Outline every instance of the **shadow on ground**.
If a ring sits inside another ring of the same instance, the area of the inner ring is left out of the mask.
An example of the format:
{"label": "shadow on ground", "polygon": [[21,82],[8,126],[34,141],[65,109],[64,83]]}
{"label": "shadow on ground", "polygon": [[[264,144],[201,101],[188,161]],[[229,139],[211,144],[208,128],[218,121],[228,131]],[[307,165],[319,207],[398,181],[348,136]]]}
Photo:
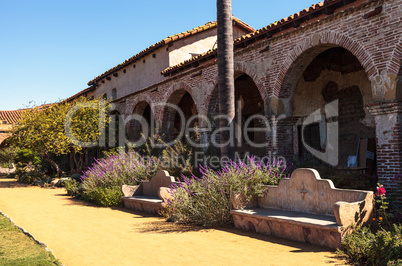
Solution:
{"label": "shadow on ground", "polygon": [[[215,230],[218,230],[239,235],[246,237],[255,239],[275,244],[282,245],[294,248],[295,250],[289,251],[292,253],[309,253],[314,252],[312,253],[325,252],[334,252],[333,255],[325,257],[329,260],[325,262],[337,265],[346,265],[346,257],[336,254],[334,249],[329,248],[311,244],[307,243],[303,243],[285,239],[274,236],[270,236],[253,232],[243,230],[236,228],[232,226],[226,226],[224,227],[215,228]],[[341,260],[342,264],[338,264]]]}
{"label": "shadow on ground", "polygon": [[[172,234],[193,232],[197,232],[201,231],[206,233],[212,230],[216,230],[262,241],[294,248],[292,253],[323,252],[334,252],[334,250],[324,247],[304,243],[296,242],[278,237],[265,235],[254,232],[246,231],[238,229],[232,226],[217,227],[211,228],[205,228],[200,226],[194,225],[179,224],[167,221],[163,218],[152,215],[146,213],[118,207],[111,208],[111,209],[131,214],[133,215],[133,219],[153,218],[148,221],[146,219],[141,225],[141,227],[133,226],[133,231],[143,234]],[[60,193],[55,196],[69,198],[69,203],[65,205],[75,205],[98,208],[104,208],[83,200],[74,198],[69,196],[65,193]],[[334,253],[333,255],[327,257],[327,263],[342,265],[346,264],[345,258]],[[160,219],[155,222],[155,218]],[[341,259],[342,264],[338,264]]]}
{"label": "shadow on ground", "polygon": [[174,222],[168,222],[164,220],[160,220],[162,221],[156,221],[148,222],[144,223],[142,228],[135,228],[134,230],[137,232],[145,234],[150,233],[166,234],[177,233],[198,232],[200,231],[205,232],[207,232],[211,230],[209,229],[194,225],[189,225],[173,223]]}
{"label": "shadow on ground", "polygon": [[[208,229],[199,226],[193,225],[178,224],[171,222],[167,222],[165,218],[161,217],[154,216],[154,215],[121,207],[113,207],[110,209],[131,214],[133,215],[133,219],[153,218],[152,221],[146,222],[143,223],[141,228],[135,227],[133,230],[140,233],[158,233],[162,234],[177,233],[181,233],[203,231],[208,231]],[[68,196],[66,193],[62,193],[58,194],[55,194],[55,196],[68,198],[69,202],[64,206],[81,206],[97,208],[105,208],[83,200]],[[159,219],[159,221],[155,221],[155,218]]]}
{"label": "shadow on ground", "polygon": [[14,188],[29,187],[29,185],[18,182],[17,179],[3,176],[4,177],[0,177],[0,188]]}

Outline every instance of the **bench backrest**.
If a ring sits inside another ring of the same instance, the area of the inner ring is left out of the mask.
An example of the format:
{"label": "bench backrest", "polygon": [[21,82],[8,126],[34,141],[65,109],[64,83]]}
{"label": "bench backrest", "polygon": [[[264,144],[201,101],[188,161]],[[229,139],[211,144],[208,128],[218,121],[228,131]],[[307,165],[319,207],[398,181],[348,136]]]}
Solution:
{"label": "bench backrest", "polygon": [[278,186],[268,186],[268,194],[259,200],[259,205],[262,207],[279,209],[329,215],[334,215],[334,204],[340,201],[352,203],[365,200],[367,196],[372,198],[374,192],[357,190],[341,189],[336,189],[331,180],[321,179],[319,173],[313,169],[297,169],[292,174],[291,179],[281,179]]}
{"label": "bench backrest", "polygon": [[158,196],[160,186],[161,187],[170,187],[170,186],[174,181],[175,183],[175,178],[171,176],[170,176],[168,172],[163,170],[159,170],[153,178],[149,181],[145,181],[141,182],[140,186],[142,186],[142,195],[147,196],[159,197]]}

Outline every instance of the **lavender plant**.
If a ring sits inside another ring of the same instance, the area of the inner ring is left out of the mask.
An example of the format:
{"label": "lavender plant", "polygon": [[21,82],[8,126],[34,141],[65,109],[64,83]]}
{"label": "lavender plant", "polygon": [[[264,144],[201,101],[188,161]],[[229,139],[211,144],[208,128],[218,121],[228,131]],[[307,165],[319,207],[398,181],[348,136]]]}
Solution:
{"label": "lavender plant", "polygon": [[120,191],[122,184],[131,185],[135,185],[144,180],[150,180],[155,174],[157,169],[156,165],[157,165],[155,158],[151,157],[143,157],[134,152],[126,152],[126,153],[114,155],[96,161],[94,165],[84,172],[81,178],[82,182],[83,198],[87,200],[92,201],[102,206],[117,206],[122,204],[121,197],[123,196]]}
{"label": "lavender plant", "polygon": [[207,167],[200,166],[201,178],[193,175],[191,177],[181,176],[184,181],[181,185],[173,185],[171,188],[173,199],[169,201],[163,214],[171,220],[183,223],[193,223],[205,226],[213,226],[225,224],[231,221],[230,209],[231,205],[230,198],[231,193],[240,193],[244,195],[248,198],[255,196],[262,197],[267,189],[264,185],[272,185],[277,184],[281,178],[286,177],[286,165],[281,165],[279,161],[269,163],[257,162],[254,158],[250,157],[247,163],[241,161],[228,164],[219,171],[215,171]]}

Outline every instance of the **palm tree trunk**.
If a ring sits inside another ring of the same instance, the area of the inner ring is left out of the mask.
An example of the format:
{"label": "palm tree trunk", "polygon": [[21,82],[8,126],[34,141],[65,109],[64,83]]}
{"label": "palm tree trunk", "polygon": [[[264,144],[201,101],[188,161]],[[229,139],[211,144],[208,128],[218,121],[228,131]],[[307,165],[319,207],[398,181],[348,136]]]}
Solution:
{"label": "palm tree trunk", "polygon": [[[218,57],[218,82],[219,98],[220,114],[227,116],[227,119],[220,119],[220,134],[221,156],[229,157],[230,159],[234,159],[234,153],[235,149],[234,145],[234,128],[235,106],[235,95],[233,49],[233,32],[231,0],[217,0],[217,21]],[[229,128],[230,126],[230,130],[226,130]]]}

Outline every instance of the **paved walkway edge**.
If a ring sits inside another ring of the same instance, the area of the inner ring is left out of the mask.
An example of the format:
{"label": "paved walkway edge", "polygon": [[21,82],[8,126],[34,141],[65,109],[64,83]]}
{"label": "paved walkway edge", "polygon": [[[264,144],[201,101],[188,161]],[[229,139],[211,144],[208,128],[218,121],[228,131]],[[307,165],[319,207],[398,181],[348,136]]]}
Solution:
{"label": "paved walkway edge", "polygon": [[55,255],[53,251],[48,247],[46,243],[42,242],[41,242],[30,233],[23,228],[19,226],[6,214],[2,211],[0,209],[0,215],[4,216],[6,218],[17,228],[23,233],[32,239],[35,243],[40,245],[44,247],[46,251],[51,252],[52,255],[57,259],[58,259]]}

